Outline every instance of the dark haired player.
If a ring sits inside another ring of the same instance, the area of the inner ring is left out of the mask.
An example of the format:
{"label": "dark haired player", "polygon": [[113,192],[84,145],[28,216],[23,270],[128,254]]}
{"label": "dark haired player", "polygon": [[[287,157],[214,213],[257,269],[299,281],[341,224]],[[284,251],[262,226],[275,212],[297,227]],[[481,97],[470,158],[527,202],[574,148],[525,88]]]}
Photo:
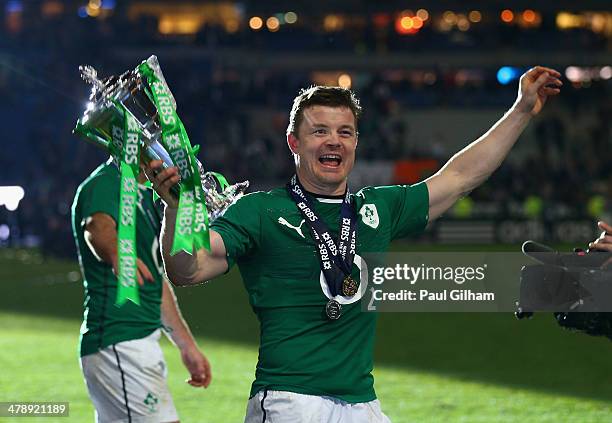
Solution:
{"label": "dark haired player", "polygon": [[146,173],[166,204],[162,242],[162,252],[169,280],[178,285],[196,284],[224,273],[234,264],[238,264],[252,306],[261,324],[259,359],[247,409],[246,422],[308,422],[313,421],[356,422],[386,422],[373,388],[372,363],[376,313],[361,313],[360,301],[365,287],[359,289],[358,272],[364,252],[385,252],[393,239],[421,233],[429,221],[440,216],[460,198],[484,182],[501,163],[533,116],[540,112],[548,97],[559,93],[560,74],[551,68],[535,67],[522,75],[517,99],[511,109],[484,135],[453,156],[440,171],[425,181],[411,186],[367,187],[354,194],[347,189],[347,178],[354,164],[358,138],[357,124],[362,110],[352,91],[336,87],[312,87],[304,90],[295,98],[287,131],[287,142],[295,161],[296,175],[284,187],[243,196],[213,223],[211,233],[211,251],[200,250],[191,255],[180,253],[174,256],[169,254],[175,226],[177,201],[169,194],[169,188],[179,181],[177,168],[170,168],[153,176],[152,169],[159,170],[160,162],[153,162]]}

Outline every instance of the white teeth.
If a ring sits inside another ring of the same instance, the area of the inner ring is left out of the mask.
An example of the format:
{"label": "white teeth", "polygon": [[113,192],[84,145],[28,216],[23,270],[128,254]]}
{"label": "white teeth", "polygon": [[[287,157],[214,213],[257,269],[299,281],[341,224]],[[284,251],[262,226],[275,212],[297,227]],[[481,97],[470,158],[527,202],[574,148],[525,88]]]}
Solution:
{"label": "white teeth", "polygon": [[319,157],[322,159],[334,159],[341,160],[341,157],[338,155],[329,154]]}

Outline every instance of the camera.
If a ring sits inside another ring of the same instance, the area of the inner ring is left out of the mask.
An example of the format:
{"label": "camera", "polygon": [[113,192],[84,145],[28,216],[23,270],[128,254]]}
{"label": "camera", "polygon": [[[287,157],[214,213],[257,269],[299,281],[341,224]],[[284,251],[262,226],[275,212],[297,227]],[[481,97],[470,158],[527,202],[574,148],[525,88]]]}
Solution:
{"label": "camera", "polygon": [[522,247],[522,252],[539,263],[522,267],[520,278],[520,290],[515,315],[518,319],[531,318],[536,311],[552,312],[558,324],[564,328],[596,336],[605,336],[612,340],[612,265],[608,271],[608,265],[612,263],[612,253],[592,252],[576,249],[571,253],[561,253],[549,247],[533,241],[526,241]]}

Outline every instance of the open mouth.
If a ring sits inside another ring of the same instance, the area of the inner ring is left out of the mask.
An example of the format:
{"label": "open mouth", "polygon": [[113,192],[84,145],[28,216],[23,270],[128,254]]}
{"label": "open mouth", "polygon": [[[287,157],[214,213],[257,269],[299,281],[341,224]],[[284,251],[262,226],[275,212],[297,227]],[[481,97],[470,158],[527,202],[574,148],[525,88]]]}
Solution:
{"label": "open mouth", "polygon": [[342,157],[340,155],[336,154],[326,154],[319,157],[319,162],[326,166],[333,167],[339,167],[342,161]]}

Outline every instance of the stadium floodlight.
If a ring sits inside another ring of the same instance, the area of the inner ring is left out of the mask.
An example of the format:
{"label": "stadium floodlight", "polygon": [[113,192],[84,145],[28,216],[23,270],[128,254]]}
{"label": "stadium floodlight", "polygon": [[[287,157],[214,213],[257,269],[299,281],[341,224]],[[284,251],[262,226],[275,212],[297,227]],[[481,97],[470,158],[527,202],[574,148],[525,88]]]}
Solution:
{"label": "stadium floodlight", "polygon": [[518,78],[520,74],[520,70],[518,68],[507,66],[503,66],[498,70],[497,75],[497,81],[503,85],[507,85],[512,81]]}
{"label": "stadium floodlight", "polygon": [[23,198],[25,194],[24,189],[20,186],[0,186],[0,206],[4,205],[9,211],[15,211],[18,207],[19,203]]}

